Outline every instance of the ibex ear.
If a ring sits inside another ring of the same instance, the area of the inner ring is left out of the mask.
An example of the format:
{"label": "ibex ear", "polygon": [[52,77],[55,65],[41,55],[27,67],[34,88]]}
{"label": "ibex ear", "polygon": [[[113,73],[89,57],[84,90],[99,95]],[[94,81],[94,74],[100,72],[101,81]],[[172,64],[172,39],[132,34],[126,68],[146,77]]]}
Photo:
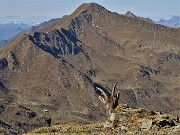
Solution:
{"label": "ibex ear", "polygon": [[115,91],[117,83],[118,82],[116,82],[112,90],[111,96],[115,97],[113,96],[115,96]]}
{"label": "ibex ear", "polygon": [[120,91],[118,91],[116,95],[117,100],[118,100],[120,95]]}

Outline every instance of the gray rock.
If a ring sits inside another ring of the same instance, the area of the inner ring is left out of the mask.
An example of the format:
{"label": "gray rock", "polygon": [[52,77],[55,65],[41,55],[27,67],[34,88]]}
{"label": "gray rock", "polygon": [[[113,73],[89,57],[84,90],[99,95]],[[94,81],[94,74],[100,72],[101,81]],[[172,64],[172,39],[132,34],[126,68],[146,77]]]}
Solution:
{"label": "gray rock", "polygon": [[162,113],[161,118],[165,119],[169,119],[169,116],[167,114],[163,114]]}
{"label": "gray rock", "polygon": [[110,117],[110,121],[115,121],[116,120],[124,122],[127,122],[128,121],[130,116],[126,113],[111,113]]}
{"label": "gray rock", "polygon": [[161,112],[154,112],[158,115],[161,115]]}
{"label": "gray rock", "polygon": [[148,129],[149,130],[151,128],[152,124],[152,120],[148,120],[150,121],[146,121],[142,122],[141,129]]}
{"label": "gray rock", "polygon": [[121,131],[128,131],[128,127],[122,126],[121,127]]}
{"label": "gray rock", "polygon": [[149,110],[143,108],[139,108],[138,111],[138,113],[149,113]]}
{"label": "gray rock", "polygon": [[180,123],[173,128],[176,130],[178,130],[176,129],[180,130]]}
{"label": "gray rock", "polygon": [[112,128],[113,127],[113,123],[108,121],[107,120],[104,124],[104,128]]}

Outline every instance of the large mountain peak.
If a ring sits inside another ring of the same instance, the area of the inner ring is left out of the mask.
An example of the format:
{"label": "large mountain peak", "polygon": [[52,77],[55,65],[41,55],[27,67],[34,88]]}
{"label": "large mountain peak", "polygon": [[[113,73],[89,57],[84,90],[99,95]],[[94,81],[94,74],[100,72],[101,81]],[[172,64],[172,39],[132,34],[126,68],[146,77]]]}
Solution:
{"label": "large mountain peak", "polygon": [[86,10],[99,9],[104,9],[104,7],[96,3],[92,2],[93,3],[84,3],[75,10],[75,12],[79,12],[78,11],[82,12]]}
{"label": "large mountain peak", "polygon": [[131,106],[149,108],[155,111],[170,112],[175,114],[178,108],[178,94],[173,94],[178,92],[179,63],[180,59],[179,53],[179,31],[176,29],[171,29],[164,26],[146,22],[137,18],[129,17],[108,11],[103,7],[95,3],[81,5],[77,10],[70,15],[62,19],[58,20],[38,31],[22,35],[12,42],[0,52],[0,99],[0,115],[4,123],[8,123],[13,127],[20,129],[24,132],[33,128],[44,125],[44,118],[51,118],[53,124],[61,122],[66,123],[74,122],[87,123],[103,120],[107,114],[103,106],[99,101],[96,87],[102,88],[109,94],[115,82],[118,82],[117,89],[121,92],[119,101],[127,103]]}
{"label": "large mountain peak", "polygon": [[95,17],[95,19],[99,19],[96,17],[99,15],[103,15],[105,16],[109,11],[102,6],[96,3],[85,3],[83,4],[77,8],[74,12],[65,18],[61,19],[63,20],[57,21],[57,22],[52,24],[47,27],[41,29],[40,31],[47,32],[51,30],[62,28],[62,27],[67,29],[70,27],[68,26],[74,22],[72,21],[79,21],[78,23],[82,23],[79,20],[80,18],[83,18],[83,20],[81,19],[81,21],[87,21],[85,20],[90,21],[91,21],[90,17],[91,18]]}

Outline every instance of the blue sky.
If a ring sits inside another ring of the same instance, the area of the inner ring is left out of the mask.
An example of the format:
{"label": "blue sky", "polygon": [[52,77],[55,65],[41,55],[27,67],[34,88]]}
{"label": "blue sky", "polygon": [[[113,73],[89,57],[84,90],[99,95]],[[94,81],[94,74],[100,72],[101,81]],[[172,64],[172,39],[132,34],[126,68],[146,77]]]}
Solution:
{"label": "blue sky", "polygon": [[172,16],[180,16],[180,0],[0,0],[0,22],[7,21],[14,21],[35,22],[41,22],[49,19],[54,18],[62,17],[63,15],[67,15],[72,13],[75,9],[83,3],[95,2],[103,6],[109,10],[116,12],[120,14],[124,14],[127,11],[131,11],[136,15],[145,17],[149,17],[155,20],[157,20],[160,18],[166,18]]}

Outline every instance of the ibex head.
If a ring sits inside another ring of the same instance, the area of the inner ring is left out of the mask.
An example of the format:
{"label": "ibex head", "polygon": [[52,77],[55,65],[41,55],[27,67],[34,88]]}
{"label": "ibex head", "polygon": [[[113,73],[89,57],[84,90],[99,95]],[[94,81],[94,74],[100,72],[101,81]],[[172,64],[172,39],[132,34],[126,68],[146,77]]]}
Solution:
{"label": "ibex head", "polygon": [[111,111],[113,110],[118,106],[119,94],[119,90],[117,94],[115,94],[115,90],[117,83],[116,83],[113,88],[112,91],[111,96],[107,96],[106,94],[102,89],[98,88],[97,88],[101,93],[102,96],[99,96],[99,98],[105,105],[109,113],[113,112]]}

